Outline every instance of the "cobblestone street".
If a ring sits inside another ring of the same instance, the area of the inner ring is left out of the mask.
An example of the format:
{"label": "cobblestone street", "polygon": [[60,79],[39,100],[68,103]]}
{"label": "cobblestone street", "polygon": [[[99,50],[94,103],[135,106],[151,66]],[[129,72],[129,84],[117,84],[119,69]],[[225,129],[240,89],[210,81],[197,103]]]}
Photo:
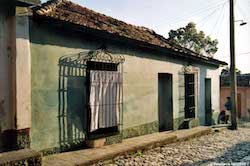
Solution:
{"label": "cobblestone street", "polygon": [[142,152],[140,151],[134,154],[118,157],[111,161],[102,162],[96,165],[209,165],[209,163],[218,162],[240,162],[245,157],[250,156],[250,123],[240,127],[237,131],[225,130],[208,135],[197,138],[192,139],[188,141],[174,143],[170,144],[147,151]]}

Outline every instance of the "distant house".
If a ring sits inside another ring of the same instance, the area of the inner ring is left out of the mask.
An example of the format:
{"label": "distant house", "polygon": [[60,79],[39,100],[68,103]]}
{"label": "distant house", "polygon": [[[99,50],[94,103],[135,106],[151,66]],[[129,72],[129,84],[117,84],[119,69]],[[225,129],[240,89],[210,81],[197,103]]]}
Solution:
{"label": "distant house", "polygon": [[[147,28],[133,25],[112,18],[65,0],[55,0],[30,8],[18,8],[16,14],[8,18],[9,24],[1,24],[5,31],[1,34],[7,34],[6,39],[1,36],[0,73],[0,114],[1,144],[0,149],[23,148],[29,147],[47,153],[59,152],[89,145],[94,140],[102,140],[106,145],[119,142],[126,138],[157,132],[193,127],[200,125],[211,125],[220,109],[219,76],[219,67],[227,64],[225,62],[199,55],[189,50],[170,43],[162,36]],[[0,17],[1,23],[5,21],[4,17]],[[7,45],[4,41],[11,41]]]}
{"label": "distant house", "polygon": [[[237,75],[237,98],[238,104],[237,106],[238,114],[237,114],[239,119],[245,120],[249,120],[250,118],[250,74],[239,74],[241,75]],[[226,97],[230,96],[230,75],[223,75],[225,76],[221,76],[221,82],[220,80],[221,88],[220,86],[221,100],[221,110],[225,109],[224,105],[226,102]]]}

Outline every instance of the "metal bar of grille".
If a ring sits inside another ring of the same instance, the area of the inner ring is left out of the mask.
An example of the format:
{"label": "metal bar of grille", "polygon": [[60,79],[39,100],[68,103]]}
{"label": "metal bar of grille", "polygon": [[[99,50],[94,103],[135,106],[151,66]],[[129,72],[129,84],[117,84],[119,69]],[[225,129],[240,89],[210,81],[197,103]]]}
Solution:
{"label": "metal bar of grille", "polygon": [[[64,141],[65,139],[65,134],[66,136],[65,132],[64,127],[65,129],[65,119],[63,116],[62,121],[62,126],[63,130],[62,135]],[[63,102],[62,107],[62,113],[64,116],[65,112],[65,102]],[[62,85],[63,89],[65,87],[64,83],[65,85],[65,77],[63,77],[62,80]],[[65,101],[65,97],[64,93],[65,93],[63,90],[62,95],[62,101]],[[65,66],[63,66],[63,72],[62,72],[64,76],[65,72]]]}

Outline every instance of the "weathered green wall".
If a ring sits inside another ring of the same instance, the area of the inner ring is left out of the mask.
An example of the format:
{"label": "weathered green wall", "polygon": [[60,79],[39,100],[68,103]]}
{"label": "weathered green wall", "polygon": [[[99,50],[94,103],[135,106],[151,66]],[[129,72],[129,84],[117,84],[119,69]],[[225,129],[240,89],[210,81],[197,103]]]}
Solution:
{"label": "weathered green wall", "polygon": [[100,40],[92,39],[86,36],[72,33],[61,32],[50,27],[40,26],[30,23],[30,31],[32,68],[32,114],[31,137],[31,147],[38,150],[55,147],[59,147],[59,139],[58,108],[58,69],[59,71],[58,62],[60,57],[74,53],[78,53],[82,51],[87,51],[96,49],[105,44],[114,55],[121,54],[125,57],[125,62],[123,66],[124,86],[123,84],[124,96],[124,107],[123,120],[124,138],[150,133],[158,131],[158,73],[169,73],[173,74],[173,103],[175,130],[182,122],[184,114],[180,111],[179,104],[179,72],[183,69],[184,62],[168,58],[161,54],[150,51],[144,51],[128,47],[129,46],[111,43]]}
{"label": "weathered green wall", "polygon": [[[59,58],[63,56],[84,51],[84,47],[82,47],[81,41],[76,39],[73,40],[69,37],[64,39],[63,34],[57,36],[56,31],[50,31],[49,28],[39,28],[35,25],[31,23],[30,26],[31,55],[31,72],[32,78],[31,82],[32,86],[32,109],[31,142],[31,147],[38,150],[57,147],[59,146],[59,139],[60,127],[58,119],[59,113],[58,114],[59,101],[58,97],[59,83]],[[71,94],[75,90],[79,90],[79,84],[75,83],[71,80],[71,84],[65,85],[65,88],[71,87]],[[76,127],[80,126],[80,118],[72,118]],[[73,107],[73,112],[71,109],[71,113],[76,114]],[[83,134],[82,132],[78,133],[82,136]],[[66,115],[72,117],[75,115]],[[69,139],[69,143],[71,143]]]}
{"label": "weathered green wall", "polygon": [[[126,60],[124,64],[124,129],[128,128],[157,121],[158,121],[158,73],[169,73],[173,74],[173,82],[175,82],[173,85],[173,101],[174,119],[179,117],[179,103],[178,72],[182,70],[182,65],[175,61],[166,59],[149,52],[147,53],[139,52],[134,50],[130,50],[125,56]],[[131,55],[137,55],[135,56],[129,56]]]}

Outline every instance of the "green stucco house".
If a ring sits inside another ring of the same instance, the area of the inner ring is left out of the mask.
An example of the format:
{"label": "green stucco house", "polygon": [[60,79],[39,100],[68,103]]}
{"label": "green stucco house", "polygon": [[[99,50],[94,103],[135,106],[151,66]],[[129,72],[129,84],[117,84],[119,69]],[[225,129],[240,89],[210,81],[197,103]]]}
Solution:
{"label": "green stucco house", "polygon": [[[157,132],[168,131],[194,127],[200,125],[212,125],[220,109],[219,67],[227,63],[215,59],[203,56],[169,42],[162,36],[147,28],[132,25],[99,13],[65,0],[53,0],[40,5],[29,7],[25,6],[17,8],[15,14],[6,18],[2,12],[0,18],[1,33],[0,38],[0,69],[0,131],[1,135],[0,144],[0,152],[8,149],[29,147],[47,154],[92,146],[96,139],[103,144],[110,144],[119,142],[127,138]],[[3,44],[8,38],[9,44]],[[6,141],[7,136],[12,141]]]}

